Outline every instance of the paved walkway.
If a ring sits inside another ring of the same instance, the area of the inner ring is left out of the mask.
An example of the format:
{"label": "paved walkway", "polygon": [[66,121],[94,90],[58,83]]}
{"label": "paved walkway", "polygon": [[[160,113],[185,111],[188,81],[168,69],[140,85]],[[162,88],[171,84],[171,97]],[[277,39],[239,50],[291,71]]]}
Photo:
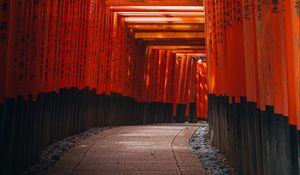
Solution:
{"label": "paved walkway", "polygon": [[199,175],[204,174],[204,172],[199,161],[192,152],[191,148],[188,144],[189,139],[198,126],[199,125],[181,125],[172,124],[168,125],[134,126],[118,127],[104,131],[85,140],[76,145],[70,152],[63,156],[61,160],[54,167],[49,170],[49,175],[91,175],[110,174],[122,175],[165,174],[176,174],[180,175],[191,174]]}

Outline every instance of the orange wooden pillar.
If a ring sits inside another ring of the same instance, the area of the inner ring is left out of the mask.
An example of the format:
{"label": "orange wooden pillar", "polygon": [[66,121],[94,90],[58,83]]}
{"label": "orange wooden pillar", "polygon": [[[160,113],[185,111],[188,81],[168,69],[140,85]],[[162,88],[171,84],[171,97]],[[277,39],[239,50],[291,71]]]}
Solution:
{"label": "orange wooden pillar", "polygon": [[[264,174],[285,173],[290,174],[297,173],[298,167],[296,158],[298,154],[297,148],[299,124],[297,124],[299,116],[298,109],[299,104],[298,91],[299,73],[298,69],[299,65],[299,3],[292,0],[280,2],[275,1],[265,2],[258,0],[229,1],[221,2],[206,0],[205,4],[206,10],[206,23],[209,88],[209,118],[211,133],[214,132],[213,144],[219,148],[242,174]],[[233,126],[233,130],[226,130],[229,124]],[[231,146],[239,147],[231,150]],[[253,156],[252,152],[256,152],[256,157]],[[290,155],[289,148],[293,151]],[[276,146],[280,142],[285,143]]]}
{"label": "orange wooden pillar", "polygon": [[2,55],[0,61],[0,66],[1,64],[0,71],[0,104],[2,104],[4,103],[5,93],[5,89],[6,71],[7,54],[8,44],[8,33],[9,27],[8,29],[9,22],[10,8],[9,8],[11,4],[10,4],[8,0],[1,0],[0,3],[4,7],[0,12],[0,22],[1,20],[0,29],[0,53],[2,53]]}
{"label": "orange wooden pillar", "polygon": [[198,61],[197,66],[197,82],[196,89],[197,87],[196,94],[196,102],[197,108],[196,106],[197,114],[197,118],[202,119],[207,119],[208,98],[208,93],[207,74],[207,63],[202,61]]}

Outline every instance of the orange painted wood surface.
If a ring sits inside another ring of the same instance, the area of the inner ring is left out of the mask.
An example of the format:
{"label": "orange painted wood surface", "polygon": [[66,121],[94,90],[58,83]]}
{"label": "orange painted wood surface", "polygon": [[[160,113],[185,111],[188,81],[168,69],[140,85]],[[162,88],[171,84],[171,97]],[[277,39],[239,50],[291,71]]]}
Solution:
{"label": "orange painted wood surface", "polygon": [[300,50],[299,33],[299,3],[297,0],[274,1],[249,0],[242,0],[219,2],[209,0],[205,1],[206,11],[206,32],[209,86],[209,94],[229,96],[229,103],[232,102],[231,97],[235,97],[235,102],[239,102],[240,97],[246,97],[248,102],[256,102],[259,109],[264,111],[268,105],[274,107],[274,113],[289,117],[289,123],[300,128],[299,92],[299,64],[300,58],[299,54]]}

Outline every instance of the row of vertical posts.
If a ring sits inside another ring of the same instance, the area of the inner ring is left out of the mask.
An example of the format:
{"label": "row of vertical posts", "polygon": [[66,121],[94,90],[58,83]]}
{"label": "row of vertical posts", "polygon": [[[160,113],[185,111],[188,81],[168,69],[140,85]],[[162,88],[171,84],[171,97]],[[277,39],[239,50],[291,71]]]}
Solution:
{"label": "row of vertical posts", "polygon": [[147,47],[144,82],[144,100],[148,102],[165,103],[173,104],[173,115],[178,122],[191,121],[195,118],[199,118],[206,119],[207,115],[207,95],[208,91],[207,84],[207,64],[203,62],[198,61],[198,57],[192,54],[177,54],[170,50],[166,50],[152,49]]}
{"label": "row of vertical posts", "polygon": [[207,49],[209,88],[209,113],[210,133],[213,143],[227,158],[236,169],[239,174],[299,174],[299,155],[300,103],[299,90],[300,74],[299,70],[300,60],[300,19],[299,0],[272,1],[250,0],[221,1],[205,0],[206,14]]}
{"label": "row of vertical posts", "polygon": [[190,56],[184,55],[178,57],[170,51],[162,50],[149,50],[141,40],[135,40],[133,31],[126,29],[125,19],[105,5],[105,1],[85,0],[41,0],[37,1],[21,0],[0,0],[0,134],[0,174],[17,174],[23,171],[37,160],[39,152],[45,149],[48,145],[68,136],[84,131],[92,127],[113,125],[136,124],[160,122],[171,122],[176,114],[176,121],[184,121],[185,116],[196,116],[196,86],[196,77],[197,61]]}
{"label": "row of vertical posts", "polygon": [[39,159],[39,152],[46,149],[48,145],[63,139],[72,135],[80,133],[94,127],[112,126],[119,125],[132,125],[143,124],[144,108],[144,104],[136,102],[134,99],[113,93],[110,95],[104,94],[98,95],[96,91],[85,88],[81,90],[77,88],[61,89],[59,93],[54,92],[39,94],[33,102],[32,96],[25,100],[21,95],[16,99],[7,99],[5,103],[0,105],[0,154],[1,158],[0,163],[0,174],[18,174],[24,171],[29,166],[33,165]]}
{"label": "row of vertical posts", "polygon": [[96,89],[98,94],[114,92],[137,99],[140,94],[135,93],[142,90],[142,79],[138,73],[142,71],[143,67],[136,66],[143,64],[144,56],[144,47],[142,43],[134,40],[133,34],[125,28],[124,21],[114,12],[104,5],[104,1],[57,1],[20,1],[0,0],[1,10],[0,16],[1,24],[1,77],[0,100],[2,104],[5,98],[15,98],[22,95],[26,99],[32,96],[34,100],[38,94],[42,93],[57,92],[61,89],[66,88],[70,89],[74,87],[81,89],[88,87],[90,89]]}
{"label": "row of vertical posts", "polygon": [[[98,127],[112,125],[139,124],[153,121],[152,113],[157,108],[151,108],[144,112],[147,107],[142,98],[143,86],[143,80],[144,64],[145,56],[144,45],[139,41],[134,40],[133,34],[125,28],[123,19],[119,17],[105,5],[105,1],[83,0],[55,0],[51,1],[43,0],[38,1],[20,0],[0,0],[0,158],[0,174],[18,174],[37,161],[40,151],[44,150],[48,145],[71,135],[82,132],[92,127]],[[170,116],[172,106],[166,104],[162,116]]]}

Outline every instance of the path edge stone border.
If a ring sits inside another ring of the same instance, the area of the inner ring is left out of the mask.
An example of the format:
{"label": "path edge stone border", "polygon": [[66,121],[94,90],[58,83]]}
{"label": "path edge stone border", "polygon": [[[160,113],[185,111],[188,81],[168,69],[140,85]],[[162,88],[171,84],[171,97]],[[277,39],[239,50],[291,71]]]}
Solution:
{"label": "path edge stone border", "polygon": [[86,131],[66,138],[62,140],[52,144],[46,148],[46,150],[40,152],[38,162],[34,165],[27,168],[23,173],[23,175],[46,175],[49,168],[53,167],[60,159],[61,157],[67,153],[75,146],[80,142],[94,135],[96,135],[106,130],[114,128],[115,127],[109,126],[105,127],[98,127],[92,128]]}

